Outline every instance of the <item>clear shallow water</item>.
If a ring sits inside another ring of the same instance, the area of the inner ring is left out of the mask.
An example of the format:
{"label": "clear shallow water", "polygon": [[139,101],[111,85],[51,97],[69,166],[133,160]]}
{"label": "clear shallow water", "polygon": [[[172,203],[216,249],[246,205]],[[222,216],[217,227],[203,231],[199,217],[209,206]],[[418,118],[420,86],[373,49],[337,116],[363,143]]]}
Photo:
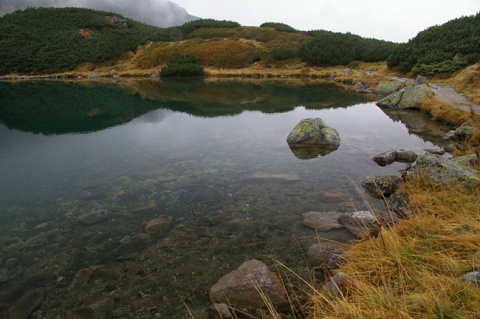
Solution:
{"label": "clear shallow water", "polygon": [[[74,311],[105,298],[115,300],[110,312],[120,318],[154,315],[164,318],[180,318],[179,313],[186,313],[180,295],[198,317],[207,316],[208,290],[222,275],[236,268],[244,261],[254,258],[273,264],[270,255],[301,273],[305,271],[304,252],[318,240],[315,232],[302,225],[302,214],[311,211],[352,211],[365,209],[365,198],[359,189],[360,181],[369,175],[398,175],[403,163],[381,168],[370,159],[375,155],[396,148],[406,148],[420,153],[426,148],[435,148],[432,137],[411,134],[404,123],[392,119],[372,103],[342,88],[329,84],[286,84],[282,82],[256,82],[173,83],[145,82],[122,88],[118,85],[85,85],[49,83],[18,84],[1,83],[0,132],[0,242],[0,269],[7,271],[9,280],[0,285],[1,308],[3,312],[25,293],[38,287],[46,287],[46,296],[38,311],[48,318],[75,316]],[[286,136],[301,119],[318,116],[340,133],[341,145],[337,150],[314,159],[303,160],[296,157],[286,143]],[[91,274],[81,286],[77,284],[81,273],[93,265],[100,265],[111,272],[98,278]],[[321,192],[338,189],[351,200],[332,203],[321,201]],[[149,221],[161,217],[165,222],[165,230],[147,237],[145,227]],[[319,236],[340,241],[350,241],[353,237],[344,230],[334,230]],[[431,123],[415,122],[416,132],[432,132]],[[97,218],[92,221],[84,218],[89,214]],[[42,106],[46,112],[35,111]],[[435,126],[440,132],[445,128]]]}

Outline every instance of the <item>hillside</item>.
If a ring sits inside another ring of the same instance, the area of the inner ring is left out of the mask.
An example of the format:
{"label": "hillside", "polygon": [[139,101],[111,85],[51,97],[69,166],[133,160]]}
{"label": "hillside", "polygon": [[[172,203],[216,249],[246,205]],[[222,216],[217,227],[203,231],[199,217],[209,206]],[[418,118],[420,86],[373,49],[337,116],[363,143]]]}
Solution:
{"label": "hillside", "polygon": [[101,63],[119,57],[124,53],[135,49],[138,45],[151,41],[158,41],[168,39],[164,29],[150,26],[125,18],[118,14],[79,8],[38,8],[15,12],[0,18],[0,69],[0,74],[13,73],[51,73],[71,70],[84,62]]}
{"label": "hillside", "polygon": [[450,73],[458,70],[470,64],[480,61],[480,12],[473,16],[468,16],[452,20],[440,26],[433,26],[421,32],[407,43],[400,46],[397,49],[388,59],[388,65],[392,68],[394,67],[405,73],[411,71],[415,74],[431,75],[439,73]]}
{"label": "hillside", "polygon": [[[19,73],[28,74],[51,73],[72,70],[83,64],[99,66],[103,64],[114,65],[120,57],[127,58],[135,58],[133,68],[148,69],[166,64],[173,54],[191,54],[196,56],[202,66],[233,69],[246,67],[259,63],[268,67],[282,67],[293,62],[306,62],[310,65],[332,65],[338,63],[338,54],[345,56],[340,63],[347,64],[355,60],[374,61],[385,60],[398,45],[393,43],[374,39],[365,39],[358,36],[324,31],[308,32],[298,31],[282,23],[266,23],[259,27],[242,27],[238,23],[229,21],[219,21],[207,19],[188,22],[179,27],[163,28],[153,27],[125,18],[118,14],[79,8],[39,8],[17,11],[0,18],[0,60],[4,61],[0,67],[0,74]],[[329,41],[327,46],[323,45],[322,38]],[[150,43],[139,50],[135,50],[138,46]],[[132,57],[134,51],[140,55]],[[314,59],[319,54],[322,59]]]}

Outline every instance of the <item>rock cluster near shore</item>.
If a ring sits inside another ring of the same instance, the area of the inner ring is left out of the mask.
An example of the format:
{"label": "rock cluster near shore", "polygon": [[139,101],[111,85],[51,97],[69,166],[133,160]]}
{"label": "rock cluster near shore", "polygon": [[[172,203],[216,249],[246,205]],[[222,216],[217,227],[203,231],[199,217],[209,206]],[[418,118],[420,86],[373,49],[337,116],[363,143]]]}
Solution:
{"label": "rock cluster near shore", "polygon": [[379,94],[387,94],[389,95],[377,102],[377,105],[381,107],[396,109],[403,109],[418,108],[419,104],[427,98],[433,96],[433,92],[426,83],[426,78],[419,76],[413,85],[412,84],[397,80],[385,82],[381,82],[378,86],[376,92]]}

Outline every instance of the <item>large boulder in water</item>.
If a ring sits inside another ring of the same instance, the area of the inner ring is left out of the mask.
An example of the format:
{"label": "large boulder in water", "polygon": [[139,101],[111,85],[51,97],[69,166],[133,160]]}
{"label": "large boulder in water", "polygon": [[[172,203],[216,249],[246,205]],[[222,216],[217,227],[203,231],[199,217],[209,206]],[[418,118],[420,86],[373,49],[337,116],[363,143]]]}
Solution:
{"label": "large boulder in water", "polygon": [[319,155],[323,156],[337,149],[340,144],[340,139],[339,134],[335,129],[330,127],[321,118],[307,118],[300,121],[290,133],[287,138],[287,141],[293,153],[300,159],[306,159],[318,157]]}

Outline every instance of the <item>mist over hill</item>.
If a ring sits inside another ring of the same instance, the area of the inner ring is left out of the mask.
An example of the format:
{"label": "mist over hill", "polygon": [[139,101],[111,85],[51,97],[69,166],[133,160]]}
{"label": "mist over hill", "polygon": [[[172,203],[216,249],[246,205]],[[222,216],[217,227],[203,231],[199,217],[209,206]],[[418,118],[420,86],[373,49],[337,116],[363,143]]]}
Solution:
{"label": "mist over hill", "polygon": [[189,14],[184,8],[169,0],[141,0],[137,1],[127,0],[105,0],[101,1],[95,0],[2,0],[0,4],[0,16],[13,12],[19,9],[24,9],[30,7],[75,7],[88,8],[118,13],[135,20],[155,26],[168,27],[181,25],[186,22],[198,19],[199,18]]}

